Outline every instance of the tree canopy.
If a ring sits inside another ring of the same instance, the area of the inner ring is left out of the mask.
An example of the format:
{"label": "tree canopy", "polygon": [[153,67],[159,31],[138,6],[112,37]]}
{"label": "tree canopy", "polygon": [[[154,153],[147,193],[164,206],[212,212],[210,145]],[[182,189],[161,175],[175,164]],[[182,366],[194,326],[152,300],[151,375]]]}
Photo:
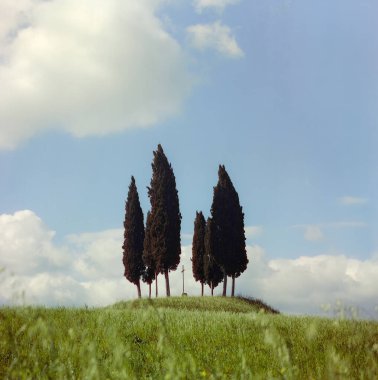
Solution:
{"label": "tree canopy", "polygon": [[[232,276],[233,280],[241,274],[247,268],[248,260],[246,252],[244,226],[244,215],[240,204],[238,195],[226,170],[224,165],[220,165],[218,172],[218,183],[214,188],[213,197],[213,201],[211,209],[212,218],[215,225],[215,232],[218,243],[214,250],[214,256],[217,262],[224,272],[225,284],[226,287],[226,276]],[[225,296],[225,288],[223,294]]]}
{"label": "tree canopy", "polygon": [[123,254],[124,274],[127,279],[128,280],[136,285],[138,289],[138,295],[140,298],[140,279],[146,269],[142,258],[145,233],[144,228],[143,213],[140,204],[139,197],[134,177],[131,177],[131,181],[129,188],[125,209],[124,232]]}
{"label": "tree canopy", "polygon": [[192,246],[192,269],[193,275],[196,281],[200,281],[201,285],[201,295],[203,295],[203,285],[206,281],[204,266],[205,246],[205,242],[206,222],[202,212],[196,212],[196,216],[194,224],[194,230]]}
{"label": "tree canopy", "polygon": [[214,253],[218,244],[218,242],[215,231],[216,227],[211,218],[208,218],[207,220],[205,232],[205,246],[204,267],[204,271],[206,282],[211,288],[211,293],[213,296],[213,289],[218,286],[219,283],[222,282],[223,276],[223,272],[220,266],[218,265],[214,256]]}
{"label": "tree canopy", "polygon": [[171,164],[169,163],[161,145],[159,144],[157,150],[153,152],[154,156],[152,164],[152,176],[150,186],[148,190],[151,206],[150,242],[152,251],[154,255],[157,273],[165,273],[167,294],[170,295],[168,271],[177,269],[180,261],[181,247],[180,228],[181,230],[181,215],[179,207],[178,190],[177,192],[175,178]]}
{"label": "tree canopy", "polygon": [[149,212],[147,213],[146,224],[145,235],[143,249],[143,254],[142,256],[145,267],[145,270],[142,277],[143,282],[147,283],[149,286],[149,297],[151,297],[151,285],[156,276],[156,265],[154,253],[153,254],[151,243],[151,213]]}

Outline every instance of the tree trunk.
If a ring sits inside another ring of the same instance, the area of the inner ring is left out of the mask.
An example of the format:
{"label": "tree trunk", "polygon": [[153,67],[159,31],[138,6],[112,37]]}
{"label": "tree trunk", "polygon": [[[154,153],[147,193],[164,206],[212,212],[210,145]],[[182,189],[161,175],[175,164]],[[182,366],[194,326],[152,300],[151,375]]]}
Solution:
{"label": "tree trunk", "polygon": [[141,298],[141,291],[140,284],[140,280],[138,280],[137,285],[136,283],[138,294],[138,298]]}
{"label": "tree trunk", "polygon": [[166,293],[167,297],[170,297],[170,291],[169,278],[169,274],[168,270],[165,270],[165,274],[166,288]]}
{"label": "tree trunk", "polygon": [[213,296],[213,291],[214,289],[213,284],[211,281],[211,296]]}
{"label": "tree trunk", "polygon": [[204,294],[204,283],[201,283],[201,296],[205,295]]}
{"label": "tree trunk", "polygon": [[223,287],[223,291],[222,296],[226,297],[224,296],[226,296],[227,288],[227,275],[225,271],[224,273]]}
{"label": "tree trunk", "polygon": [[235,275],[232,275],[232,290],[231,297],[234,297],[235,289]]}
{"label": "tree trunk", "polygon": [[156,293],[156,297],[158,297],[158,273],[155,273],[155,283]]}
{"label": "tree trunk", "polygon": [[151,299],[151,287],[152,287],[150,282],[149,285],[149,299]]}

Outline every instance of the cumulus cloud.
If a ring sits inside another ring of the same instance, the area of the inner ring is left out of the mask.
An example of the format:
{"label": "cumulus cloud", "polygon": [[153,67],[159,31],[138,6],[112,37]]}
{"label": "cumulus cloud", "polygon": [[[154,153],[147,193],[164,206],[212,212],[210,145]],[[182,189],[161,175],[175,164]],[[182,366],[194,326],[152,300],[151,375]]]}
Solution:
{"label": "cumulus cloud", "polygon": [[310,257],[305,256],[293,259],[267,259],[261,247],[252,247],[248,250],[252,254],[258,249],[255,262],[251,260],[249,271],[250,275],[241,277],[241,287],[253,290],[263,299],[284,311],[292,313],[321,314],[321,305],[327,305],[335,306],[338,301],[347,307],[357,307],[362,315],[376,317],[374,309],[377,305],[378,287],[378,280],[376,274],[378,270],[378,262],[377,258],[362,260],[347,257],[343,255],[331,255],[327,254]]}
{"label": "cumulus cloud", "polygon": [[340,203],[347,206],[354,205],[362,205],[367,203],[368,201],[368,199],[366,198],[350,196],[344,196],[340,198],[339,199]]}
{"label": "cumulus cloud", "polygon": [[[126,281],[123,276],[122,255],[121,249],[123,234],[121,229],[108,230],[96,233],[86,233],[67,236],[63,245],[58,246],[54,241],[54,234],[32,211],[19,211],[12,215],[0,215],[0,266],[7,269],[0,274],[0,303],[5,304],[19,303],[54,305],[84,305],[97,306],[108,305],[120,300],[136,298],[136,290],[134,285]],[[376,316],[374,310],[378,297],[378,255],[365,260],[349,258],[341,254],[324,254],[312,257],[304,256],[292,259],[269,259],[261,245],[247,246],[249,261],[248,269],[236,281],[237,293],[260,298],[284,312],[290,313],[323,314],[321,306],[325,304],[335,305],[338,300],[346,305],[360,308],[361,314],[370,317]],[[185,291],[190,295],[200,295],[200,284],[193,280],[191,262],[191,245],[182,246],[181,263],[177,270],[170,273],[171,291],[172,295],[182,295],[182,264],[185,268]],[[159,276],[160,294],[164,295],[164,278]],[[148,291],[147,286],[142,284],[142,294],[147,295]],[[221,285],[214,291],[218,296],[221,292]],[[211,292],[206,288],[205,292],[208,296]]]}
{"label": "cumulus cloud", "polygon": [[0,5],[0,149],[14,148],[17,144],[46,129],[60,129],[79,137],[90,135],[102,135],[131,128],[150,126],[178,112],[183,100],[190,90],[192,79],[187,70],[185,55],[177,41],[166,31],[155,13],[161,1],[105,0],[29,0],[13,1],[7,0]]}
{"label": "cumulus cloud", "polygon": [[130,298],[135,294],[133,286],[127,286],[123,273],[121,254],[123,231],[120,229],[104,231],[97,233],[87,233],[67,236],[64,245],[57,245],[54,241],[55,233],[48,228],[36,214],[28,210],[23,210],[10,215],[0,215],[0,266],[6,270],[0,275],[0,303],[24,302],[34,304],[59,305],[105,305],[126,298]]}
{"label": "cumulus cloud", "polygon": [[123,241],[123,229],[114,229],[93,233],[85,233],[74,235],[69,235],[66,240],[72,252],[77,252],[76,258],[72,263],[73,268],[80,277],[86,280],[96,280],[100,278],[119,278],[123,276],[123,269],[120,254]]}
{"label": "cumulus cloud", "polygon": [[194,3],[195,8],[198,13],[203,13],[201,12],[205,9],[213,9],[219,12],[221,12],[229,5],[233,5],[239,2],[239,0],[195,0]]}
{"label": "cumulus cloud", "polygon": [[231,30],[227,25],[224,25],[219,21],[209,24],[198,24],[187,27],[187,31],[191,45],[198,50],[202,50],[213,49],[226,56],[232,58],[240,58],[244,56],[244,53],[238,44]]}
{"label": "cumulus cloud", "polygon": [[23,210],[11,215],[4,214],[0,215],[0,266],[11,269],[18,274],[34,274],[36,270],[48,271],[52,270],[56,267],[63,266],[67,263],[67,259],[64,250],[60,250],[55,247],[53,243],[53,239],[55,232],[48,229],[39,217],[29,210]]}

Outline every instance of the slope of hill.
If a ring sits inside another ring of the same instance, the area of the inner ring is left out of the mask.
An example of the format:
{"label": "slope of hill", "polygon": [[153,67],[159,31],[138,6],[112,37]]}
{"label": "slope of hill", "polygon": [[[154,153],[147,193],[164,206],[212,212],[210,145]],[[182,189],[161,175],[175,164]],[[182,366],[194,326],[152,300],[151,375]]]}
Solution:
{"label": "slope of hill", "polygon": [[182,297],[178,298],[123,302],[106,308],[0,308],[0,378],[109,379],[141,379],[146,378],[161,379],[292,378],[308,379],[347,378],[374,379],[378,377],[378,323],[367,321],[335,320],[322,318],[292,317],[260,311],[260,307],[240,299]]}

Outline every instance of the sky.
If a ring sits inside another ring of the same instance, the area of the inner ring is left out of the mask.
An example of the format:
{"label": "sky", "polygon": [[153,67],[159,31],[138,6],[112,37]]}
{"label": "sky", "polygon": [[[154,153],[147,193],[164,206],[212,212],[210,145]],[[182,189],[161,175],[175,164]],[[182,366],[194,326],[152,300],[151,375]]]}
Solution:
{"label": "sky", "polygon": [[[193,281],[190,260],[194,218],[198,209],[208,218],[219,164],[225,164],[244,208],[249,266],[236,282],[236,293],[261,299],[284,312],[294,314],[332,314],[342,306],[357,308],[361,316],[378,319],[378,107],[378,3],[374,0],[138,0],[0,0],[0,224],[0,304],[88,305],[99,306],[137,297],[136,288],[123,277],[122,254],[124,207],[131,176],[135,176],[144,216],[150,208],[147,190],[151,177],[153,152],[161,143],[175,173],[182,217],[182,250],[180,267],[185,264],[185,286],[189,295],[200,295],[200,284]],[[179,270],[171,273],[172,295],[181,295],[182,275]]]}

